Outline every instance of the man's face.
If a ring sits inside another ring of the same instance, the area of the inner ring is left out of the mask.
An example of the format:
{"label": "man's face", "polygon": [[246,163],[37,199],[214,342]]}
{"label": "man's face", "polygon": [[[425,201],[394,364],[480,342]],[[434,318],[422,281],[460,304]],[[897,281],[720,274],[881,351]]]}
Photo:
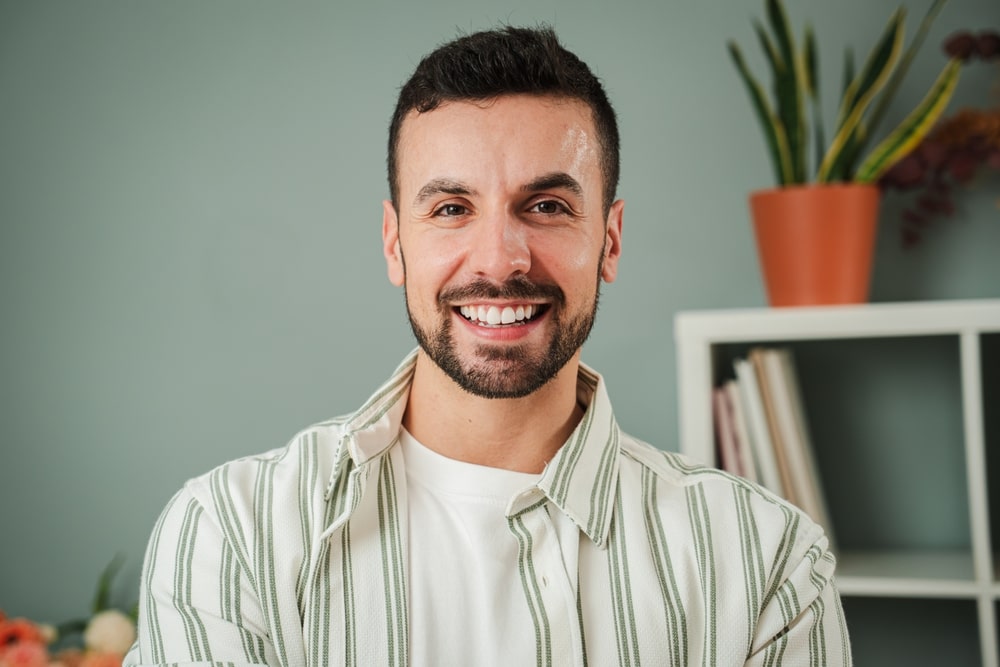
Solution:
{"label": "man's face", "polygon": [[402,125],[398,158],[399,211],[384,202],[383,239],[390,281],[404,286],[410,323],[424,353],[465,390],[482,397],[505,398],[529,395],[548,381],[578,352],[594,323],[600,280],[612,281],[616,276],[620,247],[622,201],[616,202],[605,217],[599,147],[590,111],[582,102],[517,94],[488,102],[450,102],[422,115],[412,111]]}

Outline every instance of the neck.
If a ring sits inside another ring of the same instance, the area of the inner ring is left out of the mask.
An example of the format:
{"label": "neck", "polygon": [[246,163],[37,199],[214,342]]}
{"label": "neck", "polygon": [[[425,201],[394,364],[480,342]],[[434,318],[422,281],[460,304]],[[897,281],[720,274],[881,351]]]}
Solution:
{"label": "neck", "polygon": [[526,397],[513,399],[485,399],[466,392],[447,376],[421,351],[418,355],[403,425],[422,444],[442,455],[460,461],[521,472],[540,473],[568,438],[582,417],[584,410],[577,404],[576,391],[579,351],[555,377],[538,390]]}

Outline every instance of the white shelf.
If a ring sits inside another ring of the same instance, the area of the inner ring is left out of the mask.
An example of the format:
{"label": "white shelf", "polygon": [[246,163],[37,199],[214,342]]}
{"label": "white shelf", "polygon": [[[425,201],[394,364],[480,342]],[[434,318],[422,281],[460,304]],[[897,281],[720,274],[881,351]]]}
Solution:
{"label": "white shelf", "polygon": [[972,553],[967,550],[935,550],[907,551],[897,550],[893,551],[846,551],[838,555],[837,585],[842,595],[908,597],[976,598],[981,590],[975,579]]}
{"label": "white shelf", "polygon": [[916,303],[892,303],[839,306],[691,311],[678,314],[675,320],[676,339],[717,343],[762,340],[795,340],[950,335],[967,331],[1000,331],[1000,300],[969,300]]}
{"label": "white shelf", "polygon": [[[998,667],[997,606],[1000,601],[1000,566],[991,551],[982,390],[981,338],[985,334],[1000,333],[1000,300],[983,300],[874,304],[843,306],[720,310],[678,313],[675,320],[681,452],[703,462],[715,464],[711,393],[716,376],[716,354],[720,346],[790,341],[949,336],[958,342],[960,365],[963,442],[959,443],[965,463],[971,543],[969,549],[954,551],[903,550],[893,551],[848,551],[838,554],[838,588],[844,596],[965,599],[976,602],[979,624],[978,630],[984,666]],[[825,484],[837,485],[837,480],[824,480]]]}

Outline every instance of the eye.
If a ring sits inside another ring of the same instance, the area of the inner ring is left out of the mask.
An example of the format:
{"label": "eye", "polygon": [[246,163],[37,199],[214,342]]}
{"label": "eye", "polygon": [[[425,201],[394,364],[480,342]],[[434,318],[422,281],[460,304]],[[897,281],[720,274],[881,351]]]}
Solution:
{"label": "eye", "polygon": [[453,217],[464,215],[469,211],[466,207],[459,204],[450,203],[442,206],[435,210],[434,216]]}
{"label": "eye", "polygon": [[554,215],[566,212],[566,208],[560,202],[553,200],[544,200],[536,203],[532,206],[532,210],[539,213],[547,215]]}

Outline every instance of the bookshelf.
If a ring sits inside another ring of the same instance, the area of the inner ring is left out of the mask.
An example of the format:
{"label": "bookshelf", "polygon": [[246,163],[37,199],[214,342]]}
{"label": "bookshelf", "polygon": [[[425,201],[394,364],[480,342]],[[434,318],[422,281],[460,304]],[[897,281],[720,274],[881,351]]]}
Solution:
{"label": "bookshelf", "polygon": [[[955,546],[895,545],[890,548],[861,539],[844,540],[838,547],[838,587],[845,601],[849,626],[853,618],[880,621],[889,616],[912,614],[919,621],[927,609],[940,611],[941,617],[959,627],[958,632],[978,639],[978,656],[983,666],[998,667],[1000,618],[1000,559],[991,540],[991,523],[1000,528],[1000,460],[990,470],[988,436],[997,450],[994,459],[1000,459],[1000,434],[987,430],[987,416],[995,423],[997,407],[989,407],[984,398],[984,377],[992,388],[1000,383],[1000,309],[1000,300],[973,300],[818,307],[772,308],[680,312],[675,319],[681,452],[716,466],[711,390],[732,374],[732,355],[750,345],[838,346],[845,341],[874,341],[884,350],[886,345],[904,348],[913,339],[943,340],[957,352],[946,356],[957,378],[952,393],[959,424],[954,437],[936,447],[964,480],[957,486],[967,498],[955,501],[953,489],[947,498],[964,514],[947,523],[967,524],[968,539]],[[825,489],[849,495],[856,480],[821,469]],[[886,475],[904,476],[893,483],[899,488],[905,488],[914,469],[901,465],[886,467]],[[836,533],[863,517],[833,511]],[[855,659],[861,664],[888,664],[862,656],[855,641]],[[808,368],[799,367],[803,386],[824,380],[807,377]],[[959,640],[943,638],[940,655],[949,655],[954,648],[945,644]],[[907,633],[920,633],[919,626],[897,632],[903,644]],[[811,422],[817,406],[806,404]],[[871,634],[887,636],[893,632],[876,629]],[[882,433],[895,424],[877,424]],[[996,499],[991,511],[990,484]],[[990,395],[989,400],[995,404],[1000,396]]]}

